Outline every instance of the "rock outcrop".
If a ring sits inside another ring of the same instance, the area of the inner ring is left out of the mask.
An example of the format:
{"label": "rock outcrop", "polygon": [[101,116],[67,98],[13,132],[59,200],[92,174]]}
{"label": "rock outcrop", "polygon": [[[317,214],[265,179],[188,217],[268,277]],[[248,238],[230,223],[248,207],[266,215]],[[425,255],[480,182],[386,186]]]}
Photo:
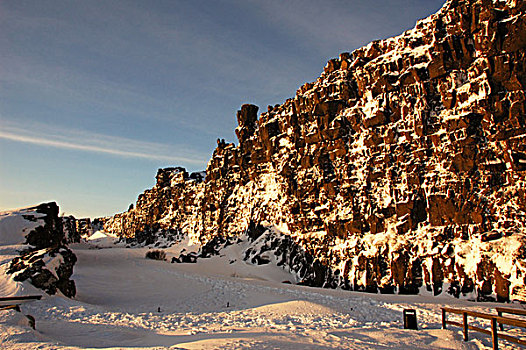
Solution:
{"label": "rock outcrop", "polygon": [[67,247],[67,243],[76,238],[75,221],[74,217],[63,218],[59,217],[59,208],[55,202],[42,204],[38,206],[24,209],[21,215],[26,221],[32,222],[34,227],[29,230],[24,228],[22,232],[4,232],[11,236],[19,234],[20,242],[11,240],[10,244],[14,243],[21,244],[23,248],[20,252],[20,256],[16,257],[11,261],[7,270],[7,274],[13,274],[14,280],[20,282],[28,280],[31,284],[51,295],[60,290],[66,297],[74,297],[76,293],[75,283],[71,279],[74,265],[77,259],[74,253]]}
{"label": "rock outcrop", "polygon": [[62,221],[63,231],[66,238],[67,243],[76,243],[80,242],[81,238],[81,230],[80,232],[79,227],[78,220],[73,216],[63,216],[65,217],[61,217]]}
{"label": "rock outcrop", "polygon": [[[296,242],[288,235],[280,232],[271,225],[267,226],[251,223],[244,234],[236,236],[227,236],[217,235],[201,247],[198,252],[183,252],[177,257],[172,258],[171,263],[196,263],[198,259],[207,258],[223,254],[229,246],[236,245],[240,253],[234,254],[235,258],[229,262],[234,263],[238,258],[253,265],[266,265],[271,263],[289,272],[297,284],[309,286],[320,286],[330,288],[340,287],[350,289],[348,285],[338,285],[339,278],[329,267],[325,266]],[[286,281],[287,284],[293,281]]]}
{"label": "rock outcrop", "polygon": [[220,141],[208,165],[204,183],[180,168],[159,169],[156,186],[141,195],[133,209],[105,220],[105,230],[146,241],[158,232],[174,230],[204,244],[217,237],[237,236],[247,231],[250,225],[268,222],[316,258],[313,263],[331,269],[332,281],[315,284],[375,292],[417,293],[423,286],[436,295],[445,290],[456,296],[474,293],[479,300],[526,300],[526,64],[526,3],[521,1],[449,0],[439,12],[417,23],[415,28],[392,38],[378,41],[329,61],[319,79],[301,87],[294,97],[258,115],[258,106],[243,105],[237,115],[237,146]]}

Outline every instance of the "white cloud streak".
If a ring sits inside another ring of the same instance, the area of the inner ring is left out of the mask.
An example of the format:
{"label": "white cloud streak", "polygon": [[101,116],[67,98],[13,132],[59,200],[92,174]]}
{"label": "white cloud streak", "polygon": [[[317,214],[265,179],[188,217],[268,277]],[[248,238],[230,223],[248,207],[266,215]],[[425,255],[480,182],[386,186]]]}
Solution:
{"label": "white cloud streak", "polygon": [[63,149],[105,154],[119,157],[144,159],[156,161],[166,161],[176,164],[180,163],[205,166],[207,159],[205,155],[194,152],[184,146],[170,145],[158,143],[141,141],[125,138],[68,129],[54,128],[39,124],[32,124],[29,129],[27,126],[21,127],[12,122],[3,120],[0,129],[0,138],[13,141]]}

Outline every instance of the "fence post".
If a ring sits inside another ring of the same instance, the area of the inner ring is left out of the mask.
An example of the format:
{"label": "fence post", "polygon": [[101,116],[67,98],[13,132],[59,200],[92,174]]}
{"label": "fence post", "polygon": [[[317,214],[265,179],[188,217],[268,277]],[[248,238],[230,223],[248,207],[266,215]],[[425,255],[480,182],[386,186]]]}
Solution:
{"label": "fence post", "polygon": [[468,327],[467,316],[468,316],[466,312],[463,312],[463,329],[464,341],[468,341],[469,340],[468,333]]}
{"label": "fence post", "polygon": [[497,322],[496,318],[492,318],[491,321],[491,328],[492,340],[493,350],[498,350],[498,341],[497,326]]}
{"label": "fence post", "polygon": [[[504,330],[504,326],[501,322],[499,325],[500,330],[502,331]],[[502,317],[503,314],[502,311],[497,311],[499,317]]]}
{"label": "fence post", "polygon": [[446,310],[444,309],[442,309],[442,329],[446,329]]}

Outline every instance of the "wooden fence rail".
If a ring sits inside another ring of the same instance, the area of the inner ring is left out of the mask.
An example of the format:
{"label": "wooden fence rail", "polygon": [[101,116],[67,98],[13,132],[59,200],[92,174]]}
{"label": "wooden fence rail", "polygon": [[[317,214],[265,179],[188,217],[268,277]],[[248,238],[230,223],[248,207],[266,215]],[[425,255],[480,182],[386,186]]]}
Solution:
{"label": "wooden fence rail", "polygon": [[[5,310],[15,310],[21,313],[20,304],[37,300],[40,300],[42,297],[42,295],[31,295],[27,296],[23,296],[5,297],[0,297],[0,311]],[[30,315],[24,315],[29,321],[29,326],[36,330],[35,323],[35,318]]]}
{"label": "wooden fence rail", "polygon": [[21,311],[19,305],[0,305],[0,311],[4,310],[8,310],[13,309],[19,312]]}
{"label": "wooden fence rail", "polygon": [[18,303],[26,301],[36,300],[40,300],[42,297],[42,295],[32,295],[30,296],[25,296],[5,297],[0,297],[0,303]]}
{"label": "wooden fence rail", "polygon": [[20,309],[19,305],[23,303],[41,299],[43,297],[40,295],[33,295],[31,296],[27,296],[5,297],[0,297],[0,310],[5,310],[14,309],[18,311],[20,311]]}
{"label": "wooden fence rail", "polygon": [[[498,334],[497,325],[500,324],[502,330],[504,324],[526,329],[526,320],[521,320],[514,318],[506,317],[502,316],[502,313],[510,313],[523,315],[522,313],[510,312],[516,309],[498,308],[496,309],[501,309],[498,315],[494,315],[490,314],[473,311],[443,307],[442,310],[442,328],[446,329],[447,324],[454,325],[462,328],[465,341],[469,340],[468,331],[471,329],[492,336],[492,345],[494,350],[498,350],[498,340],[499,338],[518,344],[526,346],[526,341],[515,337],[504,334]],[[468,316],[490,320],[491,322],[491,330],[489,330],[472,325],[469,325],[468,320]],[[447,320],[447,312],[455,314],[462,315],[463,321],[461,322],[451,321]],[[522,309],[517,311],[522,312]]]}
{"label": "wooden fence rail", "polygon": [[[501,307],[497,307],[496,310],[499,316],[501,316],[505,313],[517,315],[526,316],[526,310],[522,309],[509,308]],[[503,330],[504,330],[504,325],[502,324],[500,324],[500,329]]]}

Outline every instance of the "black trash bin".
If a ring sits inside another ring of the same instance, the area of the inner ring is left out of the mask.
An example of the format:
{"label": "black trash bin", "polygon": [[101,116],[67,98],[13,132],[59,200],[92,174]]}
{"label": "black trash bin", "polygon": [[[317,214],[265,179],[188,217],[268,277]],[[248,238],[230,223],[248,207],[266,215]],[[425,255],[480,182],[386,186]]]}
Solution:
{"label": "black trash bin", "polygon": [[418,329],[417,325],[417,321],[416,310],[412,309],[404,309],[403,311],[404,325],[404,329],[412,329],[416,330]]}

